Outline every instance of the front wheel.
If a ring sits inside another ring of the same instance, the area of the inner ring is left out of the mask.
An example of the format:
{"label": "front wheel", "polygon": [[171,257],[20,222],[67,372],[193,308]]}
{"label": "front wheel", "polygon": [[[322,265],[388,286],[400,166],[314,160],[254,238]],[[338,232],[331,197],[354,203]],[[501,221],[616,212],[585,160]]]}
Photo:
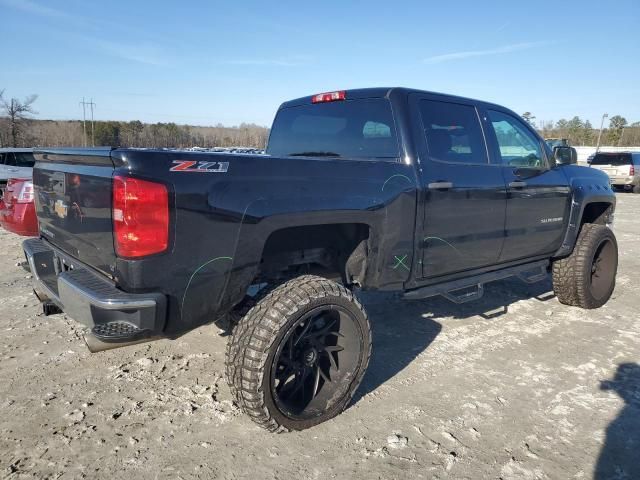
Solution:
{"label": "front wheel", "polygon": [[321,423],[337,415],[347,406],[366,371],[371,351],[371,335],[369,321],[363,307],[350,291],[335,282],[316,276],[306,275],[291,280],[277,287],[256,304],[235,326],[227,348],[227,379],[237,403],[259,426],[271,431],[301,430]]}
{"label": "front wheel", "polygon": [[604,225],[592,224],[583,224],[572,254],[565,258],[554,261],[552,274],[554,291],[559,301],[564,304],[589,309],[599,308],[607,302],[614,291],[618,262],[618,248],[616,239],[612,230]]}

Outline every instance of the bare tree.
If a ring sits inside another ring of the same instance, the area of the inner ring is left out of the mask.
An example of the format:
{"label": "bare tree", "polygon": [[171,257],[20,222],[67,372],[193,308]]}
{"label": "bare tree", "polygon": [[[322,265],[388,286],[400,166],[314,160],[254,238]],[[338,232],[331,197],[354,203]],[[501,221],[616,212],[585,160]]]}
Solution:
{"label": "bare tree", "polygon": [[38,95],[31,95],[27,97],[22,101],[16,98],[4,99],[4,89],[0,93],[0,107],[4,116],[6,116],[8,120],[10,135],[13,147],[18,147],[18,141],[22,134],[26,125],[30,119],[32,114],[38,113],[33,110],[32,104],[37,100]]}

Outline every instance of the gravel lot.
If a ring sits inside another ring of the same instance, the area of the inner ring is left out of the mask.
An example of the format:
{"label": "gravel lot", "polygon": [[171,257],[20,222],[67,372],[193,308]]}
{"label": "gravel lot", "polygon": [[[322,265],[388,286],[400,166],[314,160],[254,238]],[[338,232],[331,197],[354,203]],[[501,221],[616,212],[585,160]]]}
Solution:
{"label": "gravel lot", "polygon": [[303,432],[273,435],[258,428],[233,405],[224,376],[224,339],[215,325],[204,327],[175,341],[161,341],[90,355],[82,339],[82,329],[64,315],[44,317],[30,287],[30,275],[21,268],[20,237],[0,231],[0,302],[3,312],[0,323],[0,478],[268,478],[376,478],[537,479],[640,478],[640,326],[637,321],[640,304],[640,195],[619,194],[615,228],[620,247],[618,282],[612,301],[599,310],[585,311],[560,305],[552,295],[549,281],[530,286],[513,279],[489,284],[483,300],[461,306],[439,299],[408,302],[389,294],[369,294],[362,296],[374,327],[374,352],[367,376],[350,409],[332,421]]}

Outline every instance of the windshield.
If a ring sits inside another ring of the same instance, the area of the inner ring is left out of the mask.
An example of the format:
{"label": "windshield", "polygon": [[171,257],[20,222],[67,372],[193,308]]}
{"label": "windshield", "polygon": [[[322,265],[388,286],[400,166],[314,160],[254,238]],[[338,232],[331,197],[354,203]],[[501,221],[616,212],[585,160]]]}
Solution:
{"label": "windshield", "polygon": [[604,154],[600,153],[595,155],[591,162],[592,165],[611,165],[616,166],[625,165],[629,165],[632,163],[631,154],[627,153],[615,154]]}
{"label": "windshield", "polygon": [[385,99],[364,99],[358,100],[313,104],[284,108],[278,112],[272,128],[267,153],[274,156],[299,156],[345,158],[376,158],[381,159],[398,157],[398,147],[392,113],[389,101]]}

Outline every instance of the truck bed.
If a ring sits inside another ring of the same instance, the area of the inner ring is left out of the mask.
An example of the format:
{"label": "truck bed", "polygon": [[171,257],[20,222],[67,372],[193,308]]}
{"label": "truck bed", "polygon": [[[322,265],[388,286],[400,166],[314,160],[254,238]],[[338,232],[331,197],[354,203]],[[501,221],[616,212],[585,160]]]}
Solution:
{"label": "truck bed", "polygon": [[[167,322],[162,333],[175,334],[214,320],[243,298],[247,285],[258,271],[263,250],[274,232],[302,225],[360,224],[390,233],[384,238],[375,239],[378,249],[413,237],[416,195],[414,170],[409,166],[395,162],[353,161],[348,159],[289,157],[127,149],[67,150],[37,151],[34,181],[42,241],[112,282],[117,289],[127,293],[158,292],[167,297]],[[161,253],[138,259],[120,258],[114,250],[112,195],[113,178],[117,175],[160,182],[167,186],[170,218],[167,250]],[[369,285],[374,288],[398,288],[408,277],[408,271],[373,267],[367,272]],[[314,238],[308,238],[309,247],[313,247]],[[382,260],[394,264],[392,258]]]}

